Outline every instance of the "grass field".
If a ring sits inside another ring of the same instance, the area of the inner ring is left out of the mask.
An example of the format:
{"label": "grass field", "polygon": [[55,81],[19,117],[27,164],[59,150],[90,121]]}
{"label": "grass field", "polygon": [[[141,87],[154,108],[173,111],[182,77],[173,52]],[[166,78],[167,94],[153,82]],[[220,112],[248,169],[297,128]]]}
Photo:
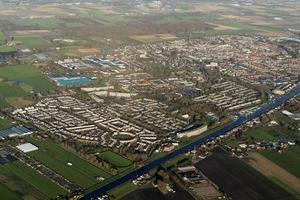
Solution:
{"label": "grass field", "polygon": [[[1,181],[0,185],[1,199],[30,199],[34,200],[55,198],[58,195],[67,193],[63,189],[51,182],[48,178],[44,177],[36,172],[32,169],[19,161],[3,165],[0,165],[0,173]],[[8,198],[4,198],[3,194],[10,197]]]}
{"label": "grass field", "polygon": [[13,22],[18,26],[26,27],[24,26],[36,27],[46,29],[58,28],[62,22],[60,20],[53,18],[48,18],[44,19],[40,18],[37,18],[33,19],[19,19]]}
{"label": "grass field", "polygon": [[177,39],[177,37],[171,34],[167,34],[168,33],[164,34],[160,34],[146,35],[135,35],[128,37],[130,38],[137,41],[144,43],[149,43],[165,41],[169,40],[173,40]]}
{"label": "grass field", "polygon": [[1,31],[0,32],[0,45],[3,45],[6,38],[5,34]]}
{"label": "grass field", "polygon": [[13,125],[11,120],[5,119],[0,118],[0,130],[6,129],[12,127]]}
{"label": "grass field", "polygon": [[[30,155],[53,170],[57,172],[71,181],[76,184],[84,188],[90,187],[97,183],[96,177],[100,176],[105,178],[109,177],[109,174],[102,170],[96,167],[72,153],[67,151],[50,141],[32,140],[32,142],[39,147],[38,151],[31,152]],[[72,163],[72,166],[67,165],[68,162]]]}
{"label": "grass field", "polygon": [[22,83],[32,86],[34,90],[40,92],[44,92],[46,91],[54,88],[54,84],[53,84],[44,78],[42,74],[38,69],[31,65],[10,65],[12,66],[8,66],[0,68],[0,77],[6,79],[6,80],[16,82],[17,86]]}
{"label": "grass field", "polygon": [[[14,84],[13,85],[8,83],[2,82],[0,82],[0,92],[1,90],[0,97],[0,109],[6,108],[10,106],[9,102],[7,100],[8,97],[22,97],[26,96],[26,92],[24,91],[19,87]],[[1,71],[0,73],[1,75]]]}
{"label": "grass field", "polygon": [[54,88],[55,88],[54,84],[45,79],[40,71],[36,68],[30,65],[15,65],[11,66],[7,66],[0,68],[0,78],[5,80],[0,83],[0,109],[6,108],[10,106],[20,107],[26,105],[31,104],[30,99],[25,99],[25,97],[29,95],[32,90],[36,92],[46,92]]}
{"label": "grass field", "polygon": [[81,54],[79,52],[73,49],[67,48],[62,48],[64,49],[57,50],[57,53],[60,55],[70,57],[77,57]]}
{"label": "grass field", "polygon": [[104,161],[109,163],[114,166],[118,168],[122,168],[130,166],[132,163],[131,161],[111,151],[107,151],[100,153],[98,156],[98,158]]}
{"label": "grass field", "polygon": [[13,52],[15,51],[15,48],[4,45],[0,46],[0,53],[4,53]]}
{"label": "grass field", "polygon": [[19,36],[15,38],[16,41],[24,45],[29,48],[46,48],[52,45],[47,41],[45,39],[38,37],[30,37]]}
{"label": "grass field", "polygon": [[120,199],[130,193],[138,189],[138,186],[137,186],[130,182],[128,182],[126,183],[121,185],[121,186],[114,189],[108,192],[110,193],[108,193],[112,198],[113,199]]}
{"label": "grass field", "polygon": [[253,128],[255,129],[251,129],[247,131],[246,130],[245,136],[249,138],[253,137],[255,141],[271,141],[275,140],[275,136],[273,135],[268,131],[262,128]]}
{"label": "grass field", "polygon": [[273,151],[266,151],[260,152],[261,154],[278,165],[285,169],[292,174],[300,178],[300,147],[298,144],[297,146],[291,147],[286,151],[285,151],[281,154],[278,153]]}
{"label": "grass field", "polygon": [[23,199],[20,197],[14,192],[10,190],[5,186],[1,183],[0,186],[0,190],[1,198],[5,199],[16,200]]}

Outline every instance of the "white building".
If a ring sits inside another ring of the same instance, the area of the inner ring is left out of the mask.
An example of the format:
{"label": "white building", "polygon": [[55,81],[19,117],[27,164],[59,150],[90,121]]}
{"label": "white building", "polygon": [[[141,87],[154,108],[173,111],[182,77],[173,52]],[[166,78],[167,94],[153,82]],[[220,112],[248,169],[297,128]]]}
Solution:
{"label": "white building", "polygon": [[206,125],[202,125],[202,126],[195,128],[184,130],[180,132],[177,133],[177,137],[180,138],[187,137],[191,137],[199,135],[208,130],[208,126]]}
{"label": "white building", "polygon": [[38,148],[38,147],[30,143],[26,143],[22,144],[15,147],[25,153],[31,152],[39,149]]}

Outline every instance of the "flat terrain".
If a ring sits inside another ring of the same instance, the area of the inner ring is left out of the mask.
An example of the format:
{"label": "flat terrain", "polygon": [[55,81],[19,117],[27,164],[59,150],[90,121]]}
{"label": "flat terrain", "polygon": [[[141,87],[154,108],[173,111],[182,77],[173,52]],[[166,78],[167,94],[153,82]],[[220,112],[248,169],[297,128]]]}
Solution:
{"label": "flat terrain", "polygon": [[3,45],[5,41],[6,37],[4,33],[1,31],[0,32],[0,45]]}
{"label": "flat terrain", "polygon": [[294,199],[293,195],[287,192],[257,171],[245,163],[240,160],[236,158],[231,157],[219,148],[214,151],[212,155],[201,161],[197,163],[197,167],[210,179],[219,186],[221,190],[228,194],[231,198],[236,199],[250,200],[261,199]]}
{"label": "flat terrain", "polygon": [[0,117],[0,130],[12,127],[13,125],[10,120],[5,119],[1,119]]}
{"label": "flat terrain", "polygon": [[284,169],[279,166],[266,158],[258,153],[254,153],[249,154],[251,155],[251,159],[248,163],[253,167],[263,174],[268,177],[275,177],[286,184],[292,188],[299,194],[300,194],[300,179],[291,174]]}
{"label": "flat terrain", "polygon": [[0,45],[0,53],[5,53],[14,52],[16,49],[15,48],[4,45]]}
{"label": "flat terrain", "polygon": [[[8,199],[31,199],[35,200],[44,199],[50,199],[62,194],[67,194],[63,189],[51,182],[48,178],[44,177],[29,167],[19,161],[15,161],[17,162],[9,163],[4,165],[0,165],[0,180],[1,178],[0,188],[1,198]],[[3,198],[7,196],[10,198]]]}
{"label": "flat terrain", "polygon": [[[110,175],[86,161],[80,158],[74,154],[65,150],[52,142],[48,141],[36,140],[32,140],[33,144],[39,147],[39,150],[30,153],[31,156],[66,178],[76,184],[84,188],[90,187],[97,183],[96,178],[100,176],[106,178]],[[72,166],[69,166],[68,163],[72,163]]]}
{"label": "flat terrain", "polygon": [[131,39],[144,43],[160,42],[162,41],[173,40],[177,39],[177,37],[171,34],[154,34],[152,35],[136,35],[130,36]]}
{"label": "flat terrain", "polygon": [[300,156],[299,158],[300,152],[300,146],[299,145],[291,147],[285,151],[281,154],[277,153],[279,152],[269,151],[264,151],[260,152],[260,154],[278,165],[292,174],[297,177],[300,178]]}
{"label": "flat terrain", "polygon": [[274,141],[276,137],[275,137],[274,133],[273,133],[266,129],[262,128],[254,128],[252,129],[251,129],[245,132],[245,134],[247,138],[252,138],[250,137],[254,138],[255,141],[260,141],[258,142],[265,141]]}
{"label": "flat terrain", "polygon": [[16,42],[27,48],[34,48],[45,49],[51,46],[51,44],[46,40],[40,37],[28,36],[19,36],[15,38]]}
{"label": "flat terrain", "polygon": [[47,90],[55,88],[54,87],[54,85],[46,79],[38,69],[31,65],[13,65],[11,66],[7,66],[0,68],[0,77],[3,78],[8,81],[12,81],[16,83],[17,85],[21,83],[25,83],[32,86],[36,91],[43,92]]}
{"label": "flat terrain", "polygon": [[118,168],[121,168],[130,166],[132,163],[131,161],[111,151],[107,151],[100,153],[97,157],[102,160],[109,163],[114,166]]}
{"label": "flat terrain", "polygon": [[175,193],[170,193],[166,195],[160,192],[160,190],[156,188],[152,188],[140,189],[133,192],[129,194],[122,198],[122,200],[159,200],[194,200],[194,198],[187,192],[183,190],[177,185],[174,186]]}
{"label": "flat terrain", "polygon": [[39,92],[46,92],[56,87],[49,81],[48,81],[38,69],[31,65],[14,65],[12,66],[6,66],[0,68],[0,78],[4,80],[0,84],[0,91],[1,89],[0,98],[0,108],[6,108],[10,106],[19,107],[31,104],[31,100],[24,98],[29,95],[32,90]]}

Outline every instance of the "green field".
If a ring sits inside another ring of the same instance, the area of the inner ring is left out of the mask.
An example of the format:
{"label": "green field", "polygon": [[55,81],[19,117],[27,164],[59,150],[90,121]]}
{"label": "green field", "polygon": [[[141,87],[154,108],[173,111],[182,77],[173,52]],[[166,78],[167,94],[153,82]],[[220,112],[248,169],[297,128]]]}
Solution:
{"label": "green field", "polygon": [[[31,152],[30,155],[53,170],[60,174],[69,180],[78,185],[84,188],[90,187],[97,183],[96,177],[100,176],[105,178],[109,177],[109,174],[84,160],[80,158],[74,154],[65,150],[52,142],[49,141],[33,140],[31,142],[39,147],[38,151]],[[72,166],[67,165],[68,162],[72,163]]]}
{"label": "green field", "polygon": [[15,39],[17,42],[22,44],[29,48],[47,48],[52,45],[50,44],[52,43],[50,43],[46,40],[40,37],[25,37],[21,36],[23,37],[16,37]]}
{"label": "green field", "polygon": [[1,199],[28,199],[33,200],[46,199],[50,199],[62,194],[67,194],[63,189],[56,185],[47,178],[39,174],[31,168],[27,166],[19,161],[3,165],[0,165],[0,175],[1,179],[0,188]]}
{"label": "green field", "polygon": [[5,34],[1,31],[0,32],[0,45],[3,45],[6,38]]}
{"label": "green field", "polygon": [[[0,97],[0,109],[6,108],[10,106],[9,102],[7,100],[8,97],[22,97],[26,96],[26,92],[21,89],[21,88],[14,84],[2,82],[0,82],[0,92],[1,90]],[[1,75],[1,71],[0,73]]]}
{"label": "green field", "polygon": [[10,65],[12,66],[8,66],[0,68],[0,77],[3,78],[8,81],[12,81],[15,82],[18,87],[23,83],[28,84],[26,85],[31,85],[35,91],[40,92],[44,92],[46,91],[54,88],[54,84],[53,84],[44,78],[42,74],[38,69],[31,65]]}
{"label": "green field", "polygon": [[73,49],[69,48],[62,48],[64,49],[57,50],[57,53],[62,56],[73,57],[77,57],[81,54],[79,52]]}
{"label": "green field", "polygon": [[50,90],[55,88],[54,84],[45,79],[43,75],[39,70],[33,66],[29,65],[13,65],[0,68],[0,78],[3,79],[0,83],[0,109],[6,108],[12,105],[17,107],[27,105],[31,102],[20,99],[17,100],[16,98],[19,97],[23,98],[29,95],[32,90],[36,92],[46,92]]}
{"label": "green field", "polygon": [[260,141],[258,142],[265,141],[271,141],[275,140],[275,136],[274,135],[270,133],[271,132],[263,128],[253,128],[255,129],[251,129],[247,131],[246,132],[245,134],[247,138],[252,138],[250,137],[254,138],[255,141]]}
{"label": "green field", "polygon": [[29,100],[21,99],[28,96],[31,91],[38,92],[47,92],[50,90],[55,88],[55,85],[46,79],[39,69],[31,65],[8,65],[10,66],[0,67],[0,80],[1,78],[0,85],[0,110],[11,106],[19,107],[33,103]]}
{"label": "green field", "polygon": [[4,119],[0,118],[0,130],[6,129],[12,127],[13,126],[12,121],[8,120],[9,119]]}
{"label": "green field", "polygon": [[111,151],[107,151],[100,153],[97,157],[102,160],[118,168],[122,168],[130,166],[132,163],[131,161]]}
{"label": "green field", "polygon": [[300,146],[298,145],[299,146],[294,146],[289,148],[281,154],[277,153],[279,152],[269,151],[264,151],[260,152],[261,154],[278,165],[290,172],[292,174],[300,178]]}
{"label": "green field", "polygon": [[59,20],[54,18],[50,18],[46,19],[37,18],[35,19],[19,19],[13,22],[18,26],[23,26],[21,27],[28,26],[42,28],[47,29],[58,28],[62,22]]}
{"label": "green field", "polygon": [[108,192],[108,193],[112,199],[120,199],[130,193],[138,189],[139,187],[130,182],[126,182],[128,183],[123,184],[120,186]]}
{"label": "green field", "polygon": [[5,53],[14,52],[16,49],[15,48],[4,45],[1,45],[0,48],[0,53]]}

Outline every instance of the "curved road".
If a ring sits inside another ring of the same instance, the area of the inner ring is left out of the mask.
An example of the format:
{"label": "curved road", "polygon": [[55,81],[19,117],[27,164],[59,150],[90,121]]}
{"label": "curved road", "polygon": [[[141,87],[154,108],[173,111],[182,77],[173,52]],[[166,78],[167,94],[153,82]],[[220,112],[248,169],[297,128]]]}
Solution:
{"label": "curved road", "polygon": [[268,112],[275,108],[280,106],[290,99],[300,94],[300,85],[295,88],[288,93],[283,96],[272,101],[264,105],[259,109],[257,111],[246,117],[242,117],[220,129],[215,131],[210,134],[195,141],[174,151],[167,155],[161,158],[155,160],[134,171],[115,180],[99,188],[94,191],[87,194],[80,200],[96,200],[100,196],[106,194],[110,190],[121,185],[126,182],[134,179],[146,173],[150,170],[160,166],[162,164],[174,158],[179,155],[187,152],[192,150],[196,147],[204,144],[220,136],[225,135],[230,131]]}

